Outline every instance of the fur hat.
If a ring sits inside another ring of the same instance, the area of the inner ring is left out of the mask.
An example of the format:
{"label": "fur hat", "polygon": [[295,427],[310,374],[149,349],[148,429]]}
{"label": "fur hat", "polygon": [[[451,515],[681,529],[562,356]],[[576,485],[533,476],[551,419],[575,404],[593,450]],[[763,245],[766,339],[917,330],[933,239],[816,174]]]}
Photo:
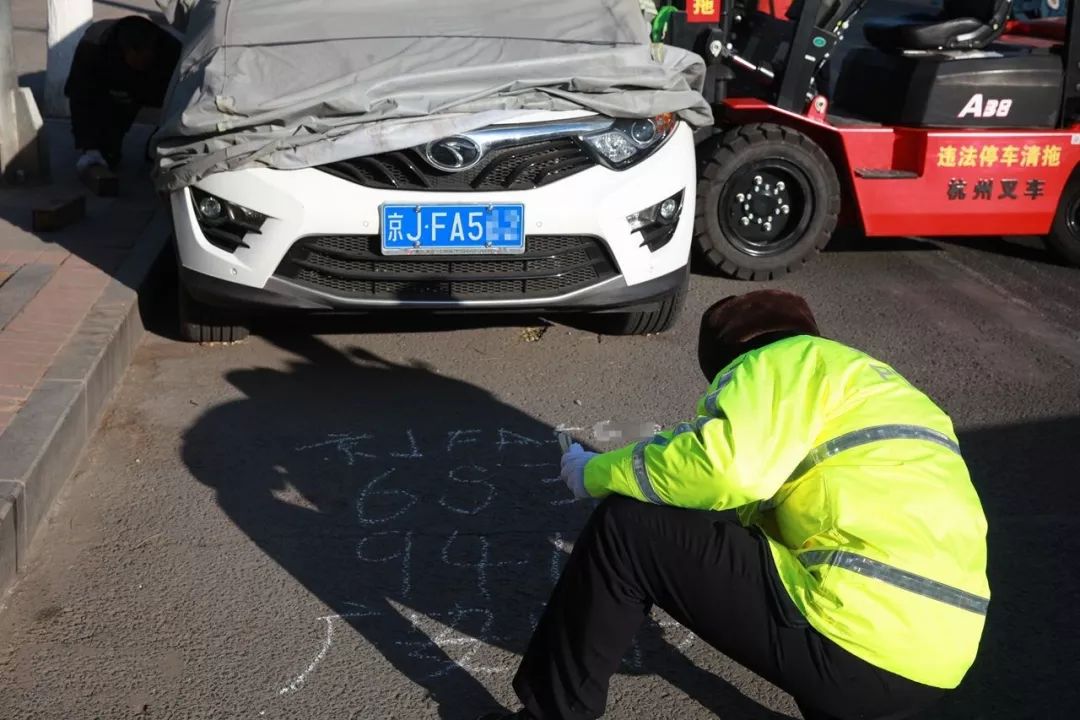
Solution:
{"label": "fur hat", "polygon": [[800,296],[780,290],[760,290],[736,296],[726,297],[706,310],[701,319],[698,347],[698,353],[701,370],[709,383],[727,365],[740,355],[779,340],[798,335],[820,335],[815,319],[806,301]]}

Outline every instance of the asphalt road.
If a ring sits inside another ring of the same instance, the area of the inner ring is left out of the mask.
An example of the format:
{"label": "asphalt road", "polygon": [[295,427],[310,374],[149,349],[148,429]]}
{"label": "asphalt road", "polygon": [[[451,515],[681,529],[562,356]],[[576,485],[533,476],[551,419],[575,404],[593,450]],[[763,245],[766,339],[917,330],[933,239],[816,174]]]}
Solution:
{"label": "asphalt road", "polygon": [[[159,335],[147,338],[92,446],[37,541],[26,573],[0,613],[0,718],[98,718],[471,718],[498,703],[513,704],[510,682],[518,655],[589,506],[568,503],[557,476],[556,426],[588,428],[604,420],[673,422],[688,416],[703,385],[693,355],[697,316],[715,298],[754,286],[697,275],[680,325],[668,335],[612,339],[554,324],[541,334],[516,325],[355,321],[323,327],[314,338],[295,327],[229,347],[192,347]],[[806,294],[829,334],[888,360],[952,413],[989,518],[992,601],[981,657],[962,687],[927,717],[961,720],[1075,717],[1078,700],[1080,557],[1080,485],[1080,271],[1054,266],[1037,246],[986,241],[984,250],[938,242],[862,243],[830,253],[777,285]],[[659,615],[641,636],[612,687],[609,718],[798,718],[792,700]]]}

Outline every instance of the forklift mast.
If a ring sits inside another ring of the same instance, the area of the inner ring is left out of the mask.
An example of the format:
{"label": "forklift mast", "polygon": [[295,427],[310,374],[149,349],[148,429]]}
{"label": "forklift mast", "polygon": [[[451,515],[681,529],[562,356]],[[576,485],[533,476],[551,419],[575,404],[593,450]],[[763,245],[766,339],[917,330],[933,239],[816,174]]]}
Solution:
{"label": "forklift mast", "polygon": [[[758,8],[744,0],[721,0],[720,20],[716,23],[699,23],[685,9],[685,4],[696,0],[676,0],[671,3],[677,10],[669,16],[664,43],[695,51],[705,59],[708,69],[704,94],[709,103],[718,105],[727,98],[737,71],[756,80],[759,89],[753,94],[786,111],[802,113],[812,98],[815,78],[837,44],[848,17],[865,4],[866,0],[840,0],[823,13],[827,0],[794,0],[787,14],[788,21],[779,16],[772,24],[780,29],[779,34],[769,33],[770,46],[748,53],[746,47],[753,32],[739,32],[744,28],[751,27],[750,17]],[[827,20],[825,28],[818,25],[819,19]],[[836,13],[837,6],[846,6]],[[775,58],[779,49],[781,57]]]}

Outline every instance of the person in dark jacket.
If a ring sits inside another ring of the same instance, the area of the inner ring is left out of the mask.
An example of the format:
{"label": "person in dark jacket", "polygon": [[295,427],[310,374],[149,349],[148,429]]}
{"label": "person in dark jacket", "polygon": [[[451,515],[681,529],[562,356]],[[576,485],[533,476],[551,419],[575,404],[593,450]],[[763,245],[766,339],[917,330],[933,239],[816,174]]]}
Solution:
{"label": "person in dark jacket", "polygon": [[69,101],[75,145],[81,154],[76,166],[80,174],[94,166],[114,168],[120,162],[122,142],[142,107],[161,107],[181,51],[181,42],[168,31],[141,16],[131,16],[116,20],[99,21],[89,27],[77,48],[65,89]]}

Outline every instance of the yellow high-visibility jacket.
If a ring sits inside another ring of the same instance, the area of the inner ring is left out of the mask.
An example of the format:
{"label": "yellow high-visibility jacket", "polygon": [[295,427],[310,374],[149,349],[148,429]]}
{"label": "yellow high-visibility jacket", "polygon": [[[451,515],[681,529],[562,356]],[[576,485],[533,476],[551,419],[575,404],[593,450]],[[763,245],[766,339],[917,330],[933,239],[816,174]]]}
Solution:
{"label": "yellow high-visibility jacket", "polygon": [[720,372],[696,407],[698,418],[647,440],[594,457],[585,468],[585,485],[594,498],[615,493],[658,504],[709,510],[735,509],[744,525],[756,525],[765,533],[783,586],[812,627],[853,654],[874,665],[917,682],[941,688],[955,688],[975,660],[990,596],[986,572],[986,520],[948,416],[889,366],[841,343],[799,335],[744,354]]}

